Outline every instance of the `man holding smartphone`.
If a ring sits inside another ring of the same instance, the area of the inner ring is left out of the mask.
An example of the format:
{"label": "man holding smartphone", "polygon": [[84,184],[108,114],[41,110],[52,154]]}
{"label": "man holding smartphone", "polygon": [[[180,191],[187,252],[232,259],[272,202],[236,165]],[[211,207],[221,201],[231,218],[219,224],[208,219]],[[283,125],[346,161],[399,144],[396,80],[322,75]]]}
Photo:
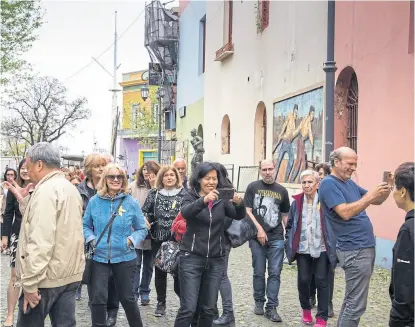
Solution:
{"label": "man holding smartphone", "polygon": [[[244,201],[247,213],[255,225],[258,231],[257,238],[249,240],[249,244],[252,254],[252,259],[254,271],[253,282],[255,306],[254,313],[258,315],[265,315],[266,318],[274,322],[282,322],[281,317],[277,314],[279,287],[280,289],[280,276],[283,264],[284,252],[284,230],[282,223],[286,224],[290,205],[289,196],[287,190],[282,186],[275,182],[276,171],[272,160],[263,160],[260,164],[260,172],[263,180],[256,181],[249,184],[246,190]],[[267,286],[265,282],[265,272],[268,259],[268,275]],[[265,292],[267,296],[266,308],[264,312],[265,296]]]}
{"label": "man holding smartphone", "polygon": [[355,183],[351,178],[357,167],[357,154],[352,148],[342,147],[337,149],[330,154],[330,161],[332,168],[331,174],[322,180],[320,185],[319,194],[322,211],[325,219],[337,238],[336,250],[340,266],[345,270],[346,287],[344,300],[338,320],[337,327],[357,327],[361,317],[366,309],[370,279],[373,272],[375,257],[375,247],[376,243],[372,224],[365,210],[371,205],[380,205],[386,200],[390,193],[390,186],[384,182],[380,183],[375,189],[369,192]]}

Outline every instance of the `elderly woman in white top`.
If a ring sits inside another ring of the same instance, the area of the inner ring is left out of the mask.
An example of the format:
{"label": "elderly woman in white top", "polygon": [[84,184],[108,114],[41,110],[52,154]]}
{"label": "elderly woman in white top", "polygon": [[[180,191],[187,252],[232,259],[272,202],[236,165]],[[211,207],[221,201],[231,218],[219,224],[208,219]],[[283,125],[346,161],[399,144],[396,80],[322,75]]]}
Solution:
{"label": "elderly woman in white top", "polygon": [[335,241],[329,225],[325,223],[323,216],[321,213],[319,199],[317,191],[318,190],[320,178],[317,172],[310,170],[306,170],[301,173],[300,178],[303,193],[293,196],[294,200],[291,205],[286,230],[286,238],[287,236],[286,248],[287,258],[290,264],[297,259],[298,275],[298,288],[300,304],[303,310],[302,321],[303,324],[311,325],[313,321],[309,299],[310,295],[310,281],[313,272],[314,274],[317,287],[318,305],[315,327],[322,327],[327,325],[329,295],[328,278],[329,264],[335,267],[336,263],[335,245]]}

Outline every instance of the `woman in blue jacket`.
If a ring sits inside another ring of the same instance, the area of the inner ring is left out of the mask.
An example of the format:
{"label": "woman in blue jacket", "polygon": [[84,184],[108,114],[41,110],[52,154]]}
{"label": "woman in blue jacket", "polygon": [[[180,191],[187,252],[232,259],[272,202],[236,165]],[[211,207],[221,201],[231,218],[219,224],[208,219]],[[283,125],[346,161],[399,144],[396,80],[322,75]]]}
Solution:
{"label": "woman in blue jacket", "polygon": [[91,284],[91,314],[93,327],[105,326],[106,322],[108,290],[108,279],[111,271],[119,294],[119,299],[124,309],[130,327],[143,327],[139,309],[133,293],[133,282],[136,266],[136,256],[135,247],[147,236],[147,230],[142,212],[137,201],[127,193],[128,183],[125,173],[118,165],[110,164],[105,169],[98,187],[98,193],[90,199],[83,218],[84,235],[86,242],[95,245],[98,239],[114,212],[116,212],[115,219],[96,246],[93,260]]}

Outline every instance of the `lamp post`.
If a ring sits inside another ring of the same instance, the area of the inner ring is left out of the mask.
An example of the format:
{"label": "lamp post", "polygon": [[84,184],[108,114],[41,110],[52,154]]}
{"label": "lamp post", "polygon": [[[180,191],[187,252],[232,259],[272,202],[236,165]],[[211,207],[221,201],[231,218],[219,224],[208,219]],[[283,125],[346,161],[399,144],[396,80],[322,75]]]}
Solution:
{"label": "lamp post", "polygon": [[325,129],[325,162],[328,162],[330,153],[334,150],[334,100],[335,78],[335,73],[337,69],[334,57],[335,26],[335,0],[328,0],[328,12],[327,35],[327,60],[324,64],[323,70],[326,72],[326,88],[325,92],[326,98],[325,120],[326,124]]}
{"label": "lamp post", "polygon": [[148,99],[149,94],[149,90],[147,86],[143,86],[145,87],[141,88],[141,96],[144,102]]}
{"label": "lamp post", "polygon": [[161,163],[161,153],[162,143],[161,126],[162,118],[161,120],[162,114],[162,101],[165,94],[165,91],[163,87],[161,86],[160,86],[157,91],[158,100],[159,104],[158,109],[158,161],[160,165]]}

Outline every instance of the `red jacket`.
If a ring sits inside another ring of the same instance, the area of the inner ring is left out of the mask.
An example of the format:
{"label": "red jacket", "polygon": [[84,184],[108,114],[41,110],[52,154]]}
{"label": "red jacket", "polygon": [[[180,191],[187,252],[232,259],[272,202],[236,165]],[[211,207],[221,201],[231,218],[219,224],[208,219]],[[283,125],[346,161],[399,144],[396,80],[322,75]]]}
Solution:
{"label": "red jacket", "polygon": [[174,220],[172,225],[171,230],[174,235],[177,242],[180,242],[182,239],[183,234],[186,232],[186,221],[181,214],[181,212],[180,211]]}

